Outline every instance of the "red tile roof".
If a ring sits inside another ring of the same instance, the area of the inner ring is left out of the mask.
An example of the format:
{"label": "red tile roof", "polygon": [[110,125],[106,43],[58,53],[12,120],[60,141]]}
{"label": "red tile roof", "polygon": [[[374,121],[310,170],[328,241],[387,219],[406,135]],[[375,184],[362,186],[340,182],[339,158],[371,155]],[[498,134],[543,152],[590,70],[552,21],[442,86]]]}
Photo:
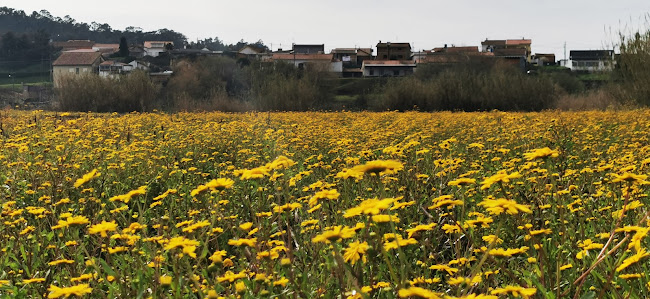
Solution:
{"label": "red tile roof", "polygon": [[508,39],[510,40],[506,40],[506,45],[531,45],[532,41],[529,39],[518,39],[514,40],[512,39]]}
{"label": "red tile roof", "polygon": [[59,58],[54,61],[52,65],[54,66],[81,65],[92,65],[96,62],[101,58],[101,53],[97,52],[86,52],[76,51],[74,52],[63,52]]}

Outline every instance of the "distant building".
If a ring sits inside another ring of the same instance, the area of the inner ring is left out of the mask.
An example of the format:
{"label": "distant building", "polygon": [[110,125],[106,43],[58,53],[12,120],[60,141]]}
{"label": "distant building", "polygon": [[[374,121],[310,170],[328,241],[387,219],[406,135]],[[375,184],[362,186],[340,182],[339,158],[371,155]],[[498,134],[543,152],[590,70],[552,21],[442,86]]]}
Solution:
{"label": "distant building", "polygon": [[99,66],[99,75],[102,77],[112,77],[116,75],[119,75],[127,73],[133,70],[133,65],[119,62],[110,60],[102,62]]}
{"label": "distant building", "polygon": [[411,59],[411,48],[410,43],[393,43],[389,42],[383,43],[381,41],[376,45],[377,49],[377,53],[376,60],[404,60]]}
{"label": "distant building", "polygon": [[411,75],[415,72],[416,63],[410,60],[368,60],[364,61],[361,69],[364,77],[399,77]]}
{"label": "distant building", "polygon": [[97,73],[99,70],[99,66],[103,59],[101,53],[90,50],[84,51],[73,51],[63,52],[53,63],[53,80],[55,87],[58,85],[62,77],[69,76],[73,76]]}
{"label": "distant building", "polygon": [[92,46],[92,50],[99,52],[103,54],[113,54],[119,51],[119,44],[101,44],[97,43]]}
{"label": "distant building", "polygon": [[237,58],[247,58],[250,60],[260,60],[263,55],[264,57],[267,53],[266,49],[262,47],[258,47],[250,45],[246,45],[241,49],[237,52]]}
{"label": "distant building", "polygon": [[324,48],[324,44],[294,44],[292,48],[293,53],[300,54],[324,54],[325,52]]}
{"label": "distant building", "polygon": [[334,73],[342,73],[343,69],[343,65],[342,62],[334,58],[332,54],[301,54],[273,53],[271,57],[270,56],[270,61],[283,61],[292,64],[297,68],[302,69],[307,69],[311,67],[323,67],[324,69]]}
{"label": "distant building", "polygon": [[167,50],[167,48],[169,44],[172,48],[174,46],[172,41],[146,41],[145,40],[144,45],[145,56],[150,56],[155,57],[159,56],[160,53],[168,51]]}
{"label": "distant building", "polygon": [[466,63],[472,61],[479,61],[476,59],[489,59],[494,58],[494,54],[487,52],[479,52],[477,46],[460,47],[443,45],[443,47],[437,47],[429,51],[425,51],[414,54],[414,61],[424,64],[453,65],[451,64]]}
{"label": "distant building", "polygon": [[572,71],[585,71],[589,72],[602,71],[611,71],[615,63],[615,52],[612,50],[570,50],[570,67]]}
{"label": "distant building", "polygon": [[[504,56],[502,55],[498,55],[495,53],[499,50],[508,49],[525,49],[525,59],[527,63],[532,63],[532,51],[531,47],[532,41],[531,39],[521,39],[492,40],[487,39],[481,43],[482,48],[482,52],[494,52],[495,56]],[[501,51],[501,53],[506,53],[509,51]],[[510,53],[514,53],[514,51],[510,51]]]}
{"label": "distant building", "polygon": [[131,56],[137,58],[141,58],[145,56],[145,51],[143,46],[141,45],[133,45],[129,46],[129,56]]}
{"label": "distant building", "polygon": [[532,60],[533,64],[535,64],[539,66],[543,66],[556,65],[555,54],[548,54],[536,53],[532,56]]}
{"label": "distant building", "polygon": [[369,48],[336,48],[331,50],[331,54],[333,54],[335,59],[342,60],[344,67],[357,67],[361,65],[364,60],[372,59],[373,49]]}
{"label": "distant building", "polygon": [[61,51],[67,51],[85,49],[89,50],[92,49],[95,42],[90,40],[67,40],[69,41],[61,42],[52,42],[52,46],[56,49],[61,49]]}

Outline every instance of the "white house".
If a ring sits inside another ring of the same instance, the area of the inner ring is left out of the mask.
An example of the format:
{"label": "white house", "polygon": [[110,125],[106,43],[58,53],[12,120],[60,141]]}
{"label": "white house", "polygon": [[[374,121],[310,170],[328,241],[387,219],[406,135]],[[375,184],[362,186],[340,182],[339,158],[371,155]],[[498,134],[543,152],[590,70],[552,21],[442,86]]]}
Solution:
{"label": "white house", "polygon": [[615,54],[613,50],[570,50],[570,62],[568,65],[572,71],[585,71],[589,72],[606,71],[610,71],[613,69],[615,62]]}
{"label": "white house", "polygon": [[313,67],[317,65],[322,66],[331,72],[339,74],[343,71],[343,62],[336,59],[335,60],[332,54],[301,54],[279,53],[274,53],[271,57],[271,61],[284,61],[288,63],[294,64],[295,67],[300,68],[306,68]]}
{"label": "white house", "polygon": [[412,75],[415,71],[417,65],[415,62],[408,60],[367,60],[363,62],[362,67],[363,77],[398,77]]}
{"label": "white house", "polygon": [[150,56],[155,57],[159,56],[160,53],[167,51],[167,48],[166,48],[168,44],[172,46],[173,48],[173,42],[171,41],[146,41],[145,40],[144,45],[145,56]]}

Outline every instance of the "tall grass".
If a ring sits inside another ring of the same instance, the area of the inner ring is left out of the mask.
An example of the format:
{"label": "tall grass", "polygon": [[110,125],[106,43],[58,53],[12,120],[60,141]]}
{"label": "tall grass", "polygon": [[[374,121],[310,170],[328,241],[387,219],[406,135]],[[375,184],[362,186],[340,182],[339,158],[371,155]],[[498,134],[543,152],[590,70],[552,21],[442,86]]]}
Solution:
{"label": "tall grass", "polygon": [[65,76],[58,82],[59,84],[55,90],[58,100],[56,108],[63,111],[82,111],[105,112],[128,112],[135,111],[146,112],[152,109],[159,90],[150,80],[146,73],[139,71],[135,71],[127,76],[120,76],[112,78],[103,78],[95,75],[73,76]]}

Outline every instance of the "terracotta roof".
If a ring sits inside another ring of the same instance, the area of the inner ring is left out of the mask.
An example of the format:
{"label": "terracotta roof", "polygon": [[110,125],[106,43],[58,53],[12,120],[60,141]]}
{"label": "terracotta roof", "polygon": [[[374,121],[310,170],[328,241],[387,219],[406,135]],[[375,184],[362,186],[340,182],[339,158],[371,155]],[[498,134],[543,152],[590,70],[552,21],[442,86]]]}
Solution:
{"label": "terracotta roof", "polygon": [[152,47],[152,43],[164,43],[164,45],[168,44],[172,44],[173,46],[173,42],[171,41],[145,41],[144,44],[144,48],[155,48],[153,47]]}
{"label": "terracotta roof", "polygon": [[94,64],[97,60],[101,58],[101,53],[97,52],[83,52],[63,52],[59,58],[54,61],[52,65],[54,66],[71,65],[90,65]]}
{"label": "terracotta roof", "polygon": [[506,45],[529,45],[533,42],[529,39],[510,39],[506,40]]}
{"label": "terracotta roof", "polygon": [[330,61],[334,58],[332,54],[293,54],[277,53],[273,53],[272,58],[274,60],[325,60]]}
{"label": "terracotta roof", "polygon": [[357,55],[362,56],[372,56],[373,50],[372,48],[359,48],[357,52]]}
{"label": "terracotta roof", "polygon": [[363,66],[412,66],[416,66],[416,65],[413,61],[407,60],[367,60],[363,61]]}
{"label": "terracotta roof", "polygon": [[103,44],[97,43],[93,45],[93,48],[106,48],[119,49],[119,44]]}

